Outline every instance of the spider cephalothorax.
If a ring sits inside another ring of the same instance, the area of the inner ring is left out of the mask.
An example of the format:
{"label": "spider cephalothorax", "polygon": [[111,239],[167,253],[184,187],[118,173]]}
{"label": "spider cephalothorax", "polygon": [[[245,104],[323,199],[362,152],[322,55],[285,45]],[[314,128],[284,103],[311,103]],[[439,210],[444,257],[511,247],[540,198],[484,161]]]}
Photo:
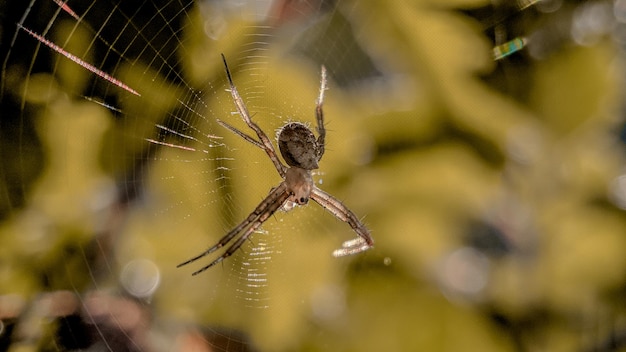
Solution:
{"label": "spider cephalothorax", "polygon": [[242,235],[220,256],[207,265],[192,274],[195,275],[222,261],[237,251],[249,236],[256,230],[273,214],[280,208],[289,209],[286,205],[292,203],[303,205],[312,199],[339,219],[348,223],[359,237],[343,243],[341,248],[334,251],[333,255],[337,257],[361,252],[373,247],[373,240],[368,230],[350,210],[338,200],[315,185],[310,171],[319,168],[318,163],[324,154],[325,134],[322,108],[327,79],[326,70],[322,65],[320,89],[316,107],[318,139],[306,125],[299,122],[291,122],[282,127],[278,136],[278,144],[281,155],[289,167],[285,166],[278,158],[273,145],[263,130],[251,119],[246,107],[233,82],[225,57],[222,55],[232,97],[239,114],[247,125],[256,133],[258,140],[219,119],[220,124],[251,143],[265,151],[284,181],[272,189],[268,195],[248,217],[219,240],[216,244],[200,254],[178,265],[178,267],[188,264],[209,254],[226,245],[243,231]]}

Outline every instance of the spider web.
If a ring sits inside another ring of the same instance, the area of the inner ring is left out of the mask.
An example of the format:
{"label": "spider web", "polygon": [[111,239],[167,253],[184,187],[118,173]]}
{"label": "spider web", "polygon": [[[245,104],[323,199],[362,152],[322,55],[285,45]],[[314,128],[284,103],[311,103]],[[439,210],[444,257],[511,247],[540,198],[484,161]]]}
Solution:
{"label": "spider web", "polygon": [[[75,303],[65,312],[48,312],[52,316],[77,316],[93,324],[104,350],[144,349],[126,320],[146,314],[145,303],[152,302],[167,319],[158,320],[167,325],[189,321],[202,323],[197,334],[179,328],[179,343],[206,344],[223,351],[253,348],[242,331],[258,330],[251,335],[270,335],[261,345],[286,337],[275,334],[296,317],[287,313],[295,305],[307,307],[307,299],[298,296],[307,288],[330,280],[335,274],[317,274],[292,292],[280,291],[298,277],[285,277],[282,267],[299,256],[300,275],[311,266],[300,254],[283,255],[295,247],[297,253],[322,251],[327,258],[314,264],[321,269],[328,268],[333,241],[317,238],[304,239],[298,234],[307,227],[330,231],[331,227],[312,219],[329,215],[318,209],[295,209],[287,215],[279,212],[232,257],[198,277],[189,274],[214,256],[176,270],[174,266],[208,247],[246,216],[280,180],[265,153],[217,125],[216,118],[245,130],[227,90],[220,53],[224,53],[234,74],[234,80],[255,121],[273,138],[277,129],[289,120],[314,121],[314,107],[319,81],[319,67],[324,63],[334,72],[344,71],[336,83],[344,85],[377,73],[365,55],[360,58],[363,67],[347,68],[348,22],[331,2],[205,1],[72,1],[34,0],[27,4],[6,4],[6,19],[17,26],[3,39],[2,98],[11,114],[4,124],[11,132],[15,157],[3,172],[7,178],[15,169],[14,187],[4,189],[3,215],[15,231],[28,227],[25,243],[45,242],[22,254],[22,258],[50,256],[23,267],[42,276],[53,302],[68,300]],[[56,348],[84,348],[95,340],[83,341],[71,332],[65,338],[73,341]],[[60,324],[70,330],[87,327],[63,318]],[[345,146],[331,139],[330,153]],[[113,308],[108,313],[94,308],[103,303]],[[279,321],[266,328],[258,327],[269,321]],[[124,314],[111,312],[129,305]],[[176,341],[174,332],[163,333]]]}

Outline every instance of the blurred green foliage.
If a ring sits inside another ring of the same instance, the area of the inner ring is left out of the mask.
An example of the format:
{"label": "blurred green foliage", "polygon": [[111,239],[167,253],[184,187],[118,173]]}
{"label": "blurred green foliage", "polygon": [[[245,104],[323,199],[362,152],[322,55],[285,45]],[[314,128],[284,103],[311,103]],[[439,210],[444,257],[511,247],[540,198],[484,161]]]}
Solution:
{"label": "blurred green foliage", "polygon": [[[229,59],[239,88],[253,117],[270,136],[287,120],[313,122],[320,67],[293,54],[289,36],[278,30],[264,46],[261,60],[246,51],[266,29],[234,15],[215,41],[204,36],[207,14],[194,7],[186,11],[181,51],[174,53],[184,85],[171,79],[162,67],[139,62],[123,62],[115,69],[118,78],[141,93],[141,98],[117,92],[119,113],[76,95],[88,86],[91,73],[64,58],[55,58],[54,74],[34,73],[21,83],[10,67],[6,72],[10,93],[22,99],[37,112],[21,116],[33,120],[45,155],[45,167],[26,194],[23,208],[11,212],[0,226],[0,296],[17,295],[30,302],[40,293],[67,289],[80,295],[89,290],[121,292],[120,272],[136,258],[150,259],[160,270],[160,287],[150,298],[153,329],[170,338],[174,333],[157,325],[187,321],[211,329],[226,327],[244,331],[260,350],[431,351],[570,351],[592,349],[626,328],[626,216],[607,197],[609,185],[624,169],[624,146],[615,138],[622,101],[623,57],[608,37],[588,46],[567,45],[543,60],[493,62],[490,42],[478,21],[461,11],[489,5],[487,1],[339,1],[337,9],[312,27],[320,45],[308,49],[331,70],[331,80],[324,107],[328,130],[327,149],[317,178],[323,188],[346,203],[371,228],[377,247],[355,257],[335,259],[329,253],[353,235],[348,226],[313,204],[274,216],[243,252],[199,276],[191,277],[189,268],[176,269],[176,265],[210,245],[246,216],[280,180],[263,151],[216,125],[216,117],[245,130],[226,90],[219,52]],[[60,25],[53,39],[72,51],[89,54],[92,32],[80,26]],[[255,246],[269,246],[271,259],[259,265],[268,278],[267,287],[252,289],[244,266]],[[369,82],[334,84],[368,66],[364,54],[396,75],[380,87]],[[159,148],[146,154],[147,143],[167,121],[196,139],[165,139],[184,148]],[[515,63],[524,67],[523,75],[505,78],[524,98],[506,95],[507,88],[488,83]],[[144,190],[134,203],[115,202],[116,182],[124,192]],[[356,43],[360,51],[340,53],[343,43]],[[25,170],[31,167],[27,148],[21,150]]]}

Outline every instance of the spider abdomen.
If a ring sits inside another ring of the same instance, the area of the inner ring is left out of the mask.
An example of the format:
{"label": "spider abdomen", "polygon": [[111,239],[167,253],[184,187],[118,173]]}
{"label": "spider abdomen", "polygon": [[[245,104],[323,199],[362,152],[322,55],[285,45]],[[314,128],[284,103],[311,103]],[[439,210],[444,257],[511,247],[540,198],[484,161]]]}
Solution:
{"label": "spider abdomen", "polygon": [[291,122],[282,127],[279,133],[278,140],[278,145],[282,156],[287,164],[292,167],[296,167],[308,170],[318,169],[318,160],[317,153],[318,147],[316,139],[314,135],[304,124],[297,122]]}

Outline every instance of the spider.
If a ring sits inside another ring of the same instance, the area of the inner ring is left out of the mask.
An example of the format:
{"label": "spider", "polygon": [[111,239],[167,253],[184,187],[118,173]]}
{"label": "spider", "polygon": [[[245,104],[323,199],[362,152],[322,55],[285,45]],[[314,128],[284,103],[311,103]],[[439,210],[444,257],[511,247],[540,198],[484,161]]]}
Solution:
{"label": "spider", "polygon": [[221,120],[216,120],[219,124],[266,152],[283,181],[271,190],[267,197],[261,202],[247,218],[221,238],[217,243],[200,254],[178,265],[180,267],[193,262],[223,247],[240,235],[221,256],[191,274],[196,275],[219,263],[236,252],[251,235],[272,215],[281,208],[287,210],[296,205],[306,205],[311,198],[337,218],[348,223],[358,236],[354,239],[344,242],[341,248],[333,251],[333,256],[338,257],[359,253],[372,247],[374,242],[368,230],[352,211],[331,195],[317,187],[313,182],[311,171],[318,168],[318,164],[324,153],[325,133],[322,108],[327,82],[326,68],[321,66],[321,82],[316,107],[317,131],[319,135],[317,139],[305,124],[298,122],[289,122],[281,128],[278,135],[278,146],[281,154],[288,166],[283,165],[277,156],[275,149],[267,135],[256,123],[252,121],[247,109],[234,84],[224,54],[222,58],[230,88],[230,92],[238,113],[250,129],[256,133],[258,140]]}

